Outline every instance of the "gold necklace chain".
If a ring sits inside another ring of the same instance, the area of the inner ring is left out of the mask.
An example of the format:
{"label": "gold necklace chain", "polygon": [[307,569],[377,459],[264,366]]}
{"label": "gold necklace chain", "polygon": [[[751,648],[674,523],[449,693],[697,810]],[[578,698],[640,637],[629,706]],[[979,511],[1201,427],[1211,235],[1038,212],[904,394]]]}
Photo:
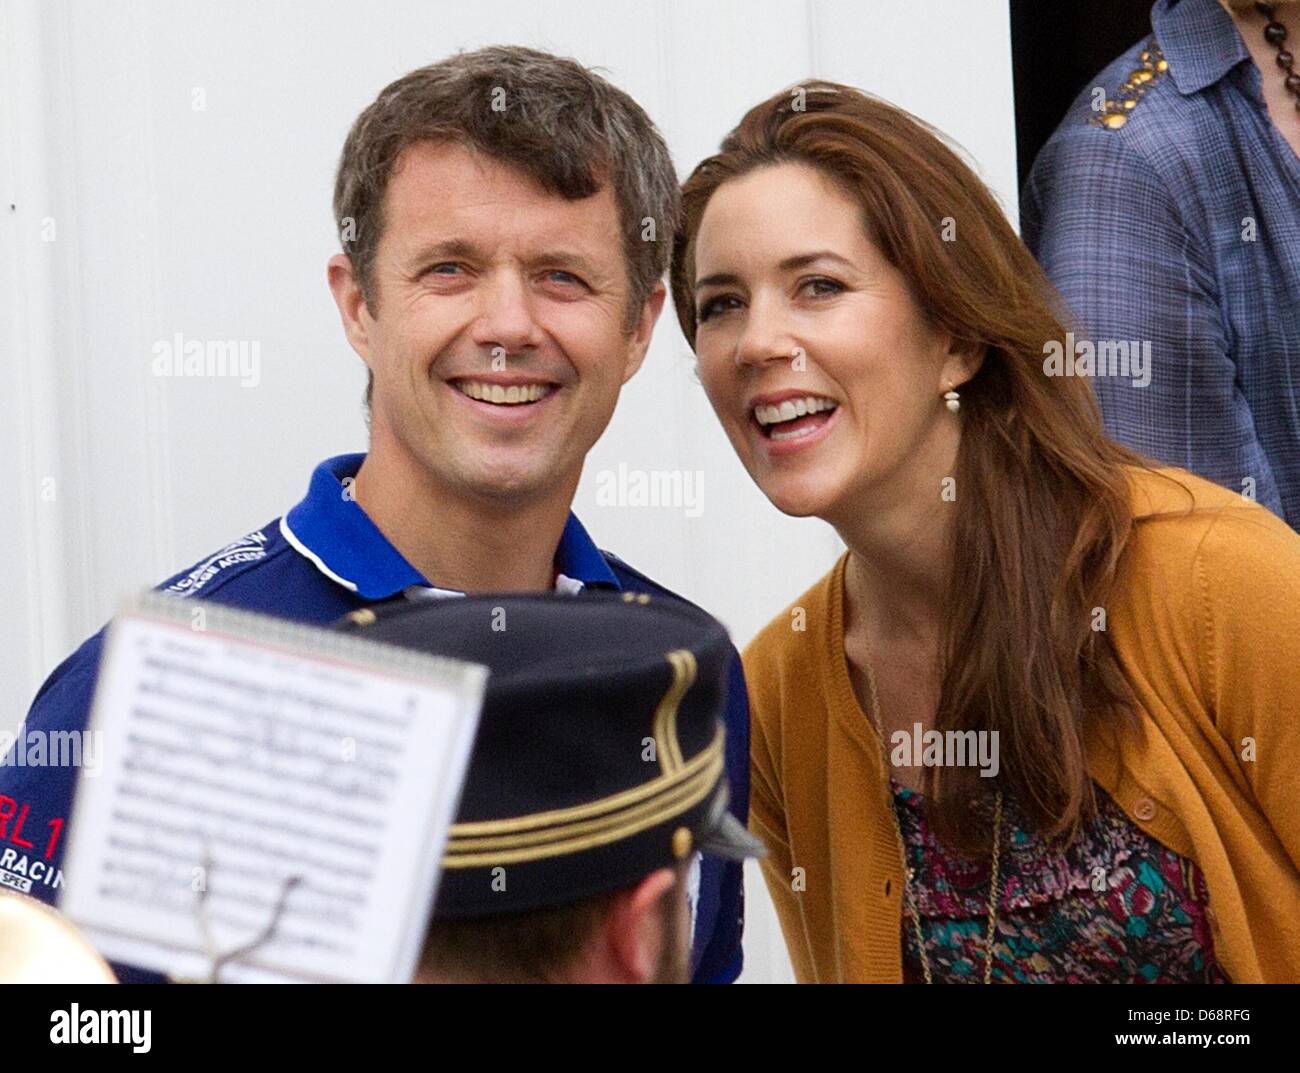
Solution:
{"label": "gold necklace chain", "polygon": [[[891,789],[888,784],[890,766],[884,742],[882,719],[872,662],[869,656],[864,662],[871,703],[871,718],[880,739],[885,770],[887,802],[899,845],[906,901],[913,923],[917,947],[926,984],[933,984],[931,967],[925,945],[912,885],[912,870],[908,865],[906,848]],[[989,896],[987,906],[987,928],[985,940],[983,984],[991,983],[994,941],[997,915],[1001,828],[1004,796],[999,788],[995,797],[994,834]]]}

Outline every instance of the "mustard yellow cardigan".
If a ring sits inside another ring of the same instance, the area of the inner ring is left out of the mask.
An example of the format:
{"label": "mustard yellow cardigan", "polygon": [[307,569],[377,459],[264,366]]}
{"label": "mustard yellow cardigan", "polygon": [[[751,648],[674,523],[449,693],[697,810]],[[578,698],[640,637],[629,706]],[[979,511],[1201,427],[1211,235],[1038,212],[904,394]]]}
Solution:
{"label": "mustard yellow cardigan", "polygon": [[[1138,827],[1199,866],[1207,881],[1216,959],[1233,982],[1300,981],[1300,536],[1262,507],[1180,470],[1131,472],[1137,522],[1106,611],[1108,628],[1139,704],[1142,730],[1136,733],[1098,724],[1085,730],[1089,772]],[[902,875],[879,736],[856,700],[845,661],[843,587],[847,553],[830,572],[758,635],[743,654],[753,713],[751,827],[771,848],[762,868],[800,982],[901,982]],[[1192,511],[1187,494],[1160,474],[1173,476],[1194,494]]]}

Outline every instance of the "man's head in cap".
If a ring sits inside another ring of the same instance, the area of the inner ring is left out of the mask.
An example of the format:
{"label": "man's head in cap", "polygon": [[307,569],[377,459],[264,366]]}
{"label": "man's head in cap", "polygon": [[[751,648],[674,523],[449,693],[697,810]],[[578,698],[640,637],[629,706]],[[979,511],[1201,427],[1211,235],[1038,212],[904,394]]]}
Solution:
{"label": "man's head in cap", "polygon": [[722,720],[730,647],[725,630],[711,617],[686,605],[633,594],[488,596],[400,604],[354,613],[344,626],[372,639],[487,665],[491,674],[456,822],[450,832],[437,899],[418,980],[631,982],[686,981],[690,924],[686,894],[687,876],[696,850],[736,859],[761,854],[762,847],[728,811]]}

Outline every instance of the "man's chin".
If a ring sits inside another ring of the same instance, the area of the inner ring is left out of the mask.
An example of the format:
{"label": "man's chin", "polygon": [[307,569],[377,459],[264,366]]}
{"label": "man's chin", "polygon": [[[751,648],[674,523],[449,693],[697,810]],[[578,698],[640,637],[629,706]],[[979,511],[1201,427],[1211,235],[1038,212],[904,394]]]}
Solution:
{"label": "man's chin", "polygon": [[519,505],[561,494],[565,487],[565,481],[555,472],[534,465],[503,465],[477,468],[461,474],[457,482],[467,495],[486,501]]}

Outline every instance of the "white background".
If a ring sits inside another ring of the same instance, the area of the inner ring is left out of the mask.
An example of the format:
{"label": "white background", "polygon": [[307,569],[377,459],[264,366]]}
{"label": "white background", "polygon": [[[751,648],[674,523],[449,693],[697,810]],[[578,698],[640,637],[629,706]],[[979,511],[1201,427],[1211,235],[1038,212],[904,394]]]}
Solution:
{"label": "white background", "polygon": [[[1017,202],[1009,20],[1004,0],[764,0],[757,2],[496,0],[481,4],[424,0],[92,3],[87,0],[0,0],[0,456],[4,461],[0,551],[7,569],[0,599],[0,731],[16,728],[44,675],[112,613],[121,595],[161,579],[282,513],[302,496],[312,466],[329,455],[366,448],[363,365],[346,344],[326,285],[325,262],[337,249],[330,206],[334,168],[350,122],[390,80],[457,50],[497,43],[524,44],[574,56],[632,94],[662,128],[684,177],[753,103],[797,81],[816,76],[853,84],[910,109],[955,139],[1013,216]],[[753,488],[712,417],[669,303],[644,368],[626,389],[613,423],[590,457],[575,507],[599,544],[721,617],[740,644],[830,567],[841,546],[822,522],[783,518]],[[188,338],[259,340],[261,384],[151,376],[152,345],[178,332]],[[597,475],[622,463],[634,469],[702,471],[703,511],[597,506]],[[747,981],[789,980],[789,965],[757,867],[748,874]]]}

